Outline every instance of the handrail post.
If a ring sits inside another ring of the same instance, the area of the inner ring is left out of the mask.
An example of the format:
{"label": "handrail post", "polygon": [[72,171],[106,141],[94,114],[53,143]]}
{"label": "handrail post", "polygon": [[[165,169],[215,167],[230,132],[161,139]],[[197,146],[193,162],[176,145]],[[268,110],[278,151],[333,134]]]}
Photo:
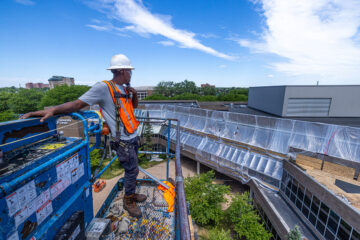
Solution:
{"label": "handrail post", "polygon": [[166,179],[170,178],[169,177],[169,162],[170,158],[169,160],[170,154],[170,140],[171,142],[170,136],[171,124],[171,120],[168,120],[168,130],[167,145],[166,153],[167,159],[167,164]]}
{"label": "handrail post", "polygon": [[189,240],[191,239],[188,215],[187,207],[184,188],[184,181],[182,173],[180,158],[180,122],[181,121],[177,120],[176,133],[176,144],[175,163],[176,177],[175,181],[176,187],[176,196],[177,204],[179,212],[179,219],[180,235],[180,239],[183,240]]}

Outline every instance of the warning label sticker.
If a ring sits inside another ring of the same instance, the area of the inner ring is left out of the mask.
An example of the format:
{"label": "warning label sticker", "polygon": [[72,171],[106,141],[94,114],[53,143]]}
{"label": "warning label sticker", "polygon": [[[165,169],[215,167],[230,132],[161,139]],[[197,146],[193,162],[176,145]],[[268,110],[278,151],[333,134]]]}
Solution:
{"label": "warning label sticker", "polygon": [[21,210],[22,211],[17,212],[14,216],[15,222],[16,227],[17,227],[21,224],[27,219],[28,215],[28,211],[27,207],[26,207]]}
{"label": "warning label sticker", "polygon": [[53,210],[52,206],[52,202],[49,200],[36,211],[37,222],[39,226],[50,214],[51,214]]}
{"label": "warning label sticker", "polygon": [[18,193],[18,197],[19,205],[20,209],[24,208],[29,202],[36,198],[36,190],[35,183],[36,182],[32,181],[22,187],[16,191]]}
{"label": "warning label sticker", "polygon": [[71,183],[71,175],[72,174],[68,173],[61,179],[53,185],[50,188],[51,199],[53,200],[65,190]]}
{"label": "warning label sticker", "polygon": [[37,195],[36,192],[36,188],[34,180],[25,185],[18,189],[14,192],[6,197],[7,206],[9,210],[9,215],[11,216],[21,209],[25,208],[28,203],[35,199]]}
{"label": "warning label sticker", "polygon": [[78,154],[76,154],[74,155],[68,159],[62,162],[56,166],[57,178],[59,180],[65,177],[66,177],[67,174],[72,172],[73,170],[79,166],[79,158]]}
{"label": "warning label sticker", "polygon": [[82,162],[78,167],[72,170],[71,175],[72,184],[73,184],[84,175],[84,165]]}
{"label": "warning label sticker", "polygon": [[18,196],[16,192],[13,192],[13,193],[7,196],[6,199],[7,204],[9,211],[9,215],[11,216],[15,214],[19,209],[18,198]]}
{"label": "warning label sticker", "polygon": [[46,203],[50,200],[50,191],[48,188],[47,190],[43,192],[37,197],[35,201],[36,205],[36,209],[39,209],[40,208]]}
{"label": "warning label sticker", "polygon": [[7,240],[19,240],[18,233],[17,232],[13,233],[9,238],[8,236]]}

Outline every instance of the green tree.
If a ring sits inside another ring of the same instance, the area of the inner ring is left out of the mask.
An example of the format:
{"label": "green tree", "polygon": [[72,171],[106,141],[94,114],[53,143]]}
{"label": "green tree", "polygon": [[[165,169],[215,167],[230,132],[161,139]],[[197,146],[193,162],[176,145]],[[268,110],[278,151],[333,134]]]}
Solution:
{"label": "green tree", "polygon": [[223,211],[221,209],[221,203],[227,202],[224,195],[229,193],[231,187],[223,185],[218,185],[211,183],[214,179],[215,175],[214,171],[210,171],[197,176],[185,178],[185,190],[186,198],[189,203],[191,215],[192,215],[195,222],[200,225],[218,225],[223,215]]}
{"label": "green tree", "polygon": [[207,95],[203,96],[201,96],[196,100],[201,101],[217,101],[217,96]]}
{"label": "green tree", "polygon": [[301,234],[300,229],[298,225],[295,225],[294,229],[291,230],[288,235],[288,240],[301,240]]}
{"label": "green tree", "polygon": [[205,86],[201,88],[201,91],[203,95],[216,95],[216,88],[214,87],[209,86]]}
{"label": "green tree", "polygon": [[45,95],[41,100],[40,104],[40,108],[42,108],[46,106],[53,106],[65,103],[66,102],[73,101],[77,99],[83,94],[91,88],[89,86],[79,85],[68,86],[66,85],[60,85],[62,86],[57,86],[53,89],[47,91]]}
{"label": "green tree", "polygon": [[198,94],[198,89],[193,81],[184,80],[184,81],[177,83],[174,84],[175,94],[178,95],[187,93],[194,94]]}
{"label": "green tree", "polygon": [[201,95],[190,93],[184,93],[177,95],[170,99],[175,100],[196,100],[201,97],[199,96]]}
{"label": "green tree", "polygon": [[38,110],[38,107],[39,103],[44,95],[44,92],[36,89],[21,89],[9,99],[9,105],[11,110],[16,113],[25,113]]}
{"label": "green tree", "polygon": [[248,100],[248,96],[246,94],[242,93],[239,93],[243,91],[241,91],[235,90],[237,89],[233,89],[229,91],[230,92],[220,94],[218,97],[218,100],[221,101],[246,101]]}
{"label": "green tree", "polygon": [[157,94],[153,94],[149,96],[148,96],[144,99],[142,100],[169,100],[169,97],[163,96],[165,95]]}
{"label": "green tree", "polygon": [[[150,122],[145,122],[144,125],[144,144],[143,149],[146,151],[152,151],[153,146],[152,142],[153,130],[151,125]],[[149,117],[149,112],[147,112],[147,117]]]}
{"label": "green tree", "polygon": [[18,118],[19,117],[10,110],[7,110],[5,111],[0,112],[0,122],[14,120]]}
{"label": "green tree", "polygon": [[158,83],[154,90],[154,94],[162,95],[166,97],[170,97],[174,96],[174,82],[170,81],[162,81]]}
{"label": "green tree", "polygon": [[263,224],[259,223],[261,219],[251,204],[251,201],[249,197],[249,193],[245,192],[244,194],[234,196],[232,199],[232,202],[230,206],[226,211],[226,214],[230,220],[233,225],[235,231],[241,239],[243,238],[247,239],[268,240],[271,238],[272,234],[266,231]]}
{"label": "green tree", "polygon": [[2,112],[10,109],[10,100],[13,96],[14,94],[11,92],[4,91],[0,91],[0,112]]}

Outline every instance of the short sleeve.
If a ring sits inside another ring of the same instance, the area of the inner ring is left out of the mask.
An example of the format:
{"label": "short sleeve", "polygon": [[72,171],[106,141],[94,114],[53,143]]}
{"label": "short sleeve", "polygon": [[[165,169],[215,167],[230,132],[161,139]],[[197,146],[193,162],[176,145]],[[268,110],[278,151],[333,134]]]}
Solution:
{"label": "short sleeve", "polygon": [[99,106],[102,102],[105,95],[106,86],[105,83],[99,82],[93,86],[85,93],[81,96],[78,99],[86,103],[91,106],[92,105],[99,104]]}

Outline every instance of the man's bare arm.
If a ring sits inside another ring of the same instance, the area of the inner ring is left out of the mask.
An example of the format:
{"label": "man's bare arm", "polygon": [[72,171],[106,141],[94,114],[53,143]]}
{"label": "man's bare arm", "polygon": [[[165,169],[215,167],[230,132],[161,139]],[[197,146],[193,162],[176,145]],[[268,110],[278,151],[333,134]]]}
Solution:
{"label": "man's bare arm", "polygon": [[59,114],[64,114],[78,111],[84,107],[89,106],[88,104],[80,100],[74,100],[76,101],[69,102],[53,107],[47,109],[34,112],[30,112],[25,114],[21,117],[21,119],[25,119],[31,117],[42,117],[40,121],[42,122],[52,116]]}
{"label": "man's bare arm", "polygon": [[137,108],[138,106],[138,101],[137,92],[134,88],[130,87],[127,87],[126,89],[127,91],[132,93],[133,96],[132,99],[133,108]]}

